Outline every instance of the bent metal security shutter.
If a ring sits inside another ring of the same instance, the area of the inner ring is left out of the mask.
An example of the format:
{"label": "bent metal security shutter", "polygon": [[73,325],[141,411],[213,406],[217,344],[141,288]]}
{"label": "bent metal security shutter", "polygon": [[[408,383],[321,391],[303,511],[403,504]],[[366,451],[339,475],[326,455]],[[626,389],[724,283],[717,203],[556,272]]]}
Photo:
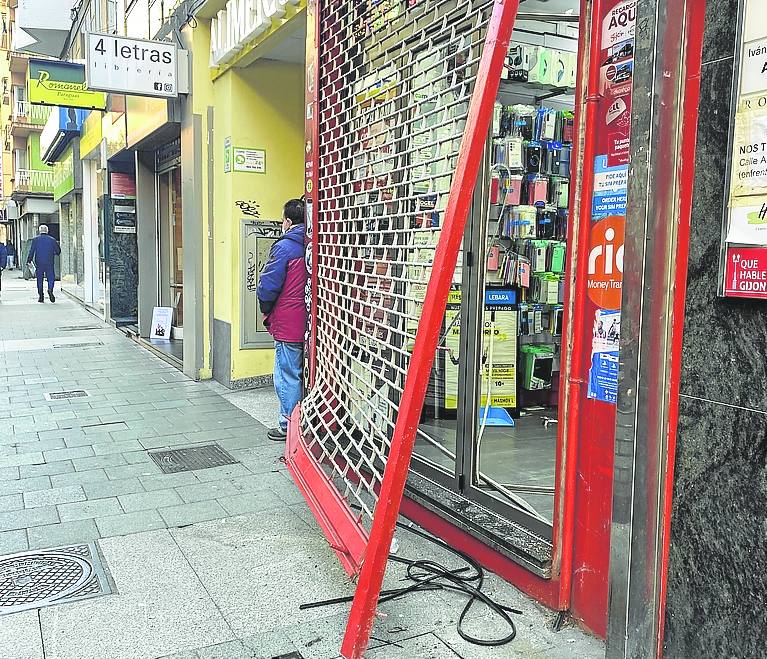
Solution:
{"label": "bent metal security shutter", "polygon": [[314,0],[309,6],[307,78],[307,207],[311,280],[308,393],[293,417],[286,448],[287,465],[339,559],[358,585],[342,652],[345,657],[361,657],[367,644],[397,517],[451,284],[465,228],[519,0]]}

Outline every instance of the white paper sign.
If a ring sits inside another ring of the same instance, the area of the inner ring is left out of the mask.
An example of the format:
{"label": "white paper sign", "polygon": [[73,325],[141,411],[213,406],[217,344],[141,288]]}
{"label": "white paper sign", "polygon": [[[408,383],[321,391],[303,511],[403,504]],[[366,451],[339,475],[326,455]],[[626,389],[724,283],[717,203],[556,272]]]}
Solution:
{"label": "white paper sign", "polygon": [[89,89],[133,95],[173,98],[178,97],[178,50],[175,42],[150,41],[97,33],[87,33],[86,38],[86,80]]}
{"label": "white paper sign", "polygon": [[767,88],[767,39],[760,39],[760,40],[744,44],[742,63],[741,95],[749,95],[764,92]]}
{"label": "white paper sign", "polygon": [[733,203],[730,209],[730,222],[726,240],[730,243],[754,245],[767,245],[767,196],[751,197]]}
{"label": "white paper sign", "polygon": [[739,112],[735,118],[735,126],[733,152],[731,194],[736,197],[767,194],[767,114],[756,112]]}
{"label": "white paper sign", "polygon": [[154,307],[153,312],[150,339],[164,341],[171,341],[171,334],[173,313],[173,309],[169,307]]}
{"label": "white paper sign", "polygon": [[265,173],[266,169],[265,160],[266,154],[265,150],[253,149],[248,149],[235,147],[233,150],[233,157],[234,171],[243,172]]}

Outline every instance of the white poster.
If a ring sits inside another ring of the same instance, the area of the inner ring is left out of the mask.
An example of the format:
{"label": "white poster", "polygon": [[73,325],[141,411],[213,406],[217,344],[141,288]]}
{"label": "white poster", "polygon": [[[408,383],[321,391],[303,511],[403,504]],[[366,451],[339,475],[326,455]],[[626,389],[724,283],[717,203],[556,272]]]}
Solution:
{"label": "white poster", "polygon": [[735,128],[733,150],[733,168],[731,194],[736,197],[767,194],[767,114],[755,112],[739,112],[735,118]]}
{"label": "white poster", "polygon": [[760,39],[760,40],[744,44],[742,62],[741,95],[749,95],[763,92],[767,90],[767,39]]}
{"label": "white poster", "polygon": [[767,196],[760,196],[733,200],[730,210],[730,222],[726,241],[730,243],[753,245],[767,245]]}
{"label": "white poster", "polygon": [[266,173],[265,158],[266,155],[265,150],[254,149],[250,149],[235,147],[233,151],[233,155],[234,171],[243,172]]}
{"label": "white poster", "polygon": [[171,341],[171,334],[173,313],[173,309],[169,307],[154,307],[153,312],[150,336],[150,340]]}

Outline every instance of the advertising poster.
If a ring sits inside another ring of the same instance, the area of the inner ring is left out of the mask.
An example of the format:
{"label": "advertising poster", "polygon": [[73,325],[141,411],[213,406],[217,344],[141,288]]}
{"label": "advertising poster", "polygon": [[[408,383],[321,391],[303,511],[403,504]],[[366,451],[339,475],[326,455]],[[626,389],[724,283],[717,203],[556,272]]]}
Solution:
{"label": "advertising poster", "polygon": [[595,317],[592,339],[591,360],[591,366],[589,375],[588,398],[615,404],[617,399],[619,360],[620,321],[621,316],[620,311],[613,311],[597,310]]}
{"label": "advertising poster", "polygon": [[153,312],[150,336],[150,340],[165,341],[170,341],[171,337],[173,309],[169,307],[154,307]]}
{"label": "advertising poster", "polygon": [[731,200],[730,215],[730,223],[726,239],[728,243],[752,245],[767,245],[767,195],[740,198]]}
{"label": "advertising poster", "polygon": [[622,296],[623,261],[629,161],[636,15],[637,0],[624,0],[608,4],[602,23],[600,83],[599,126],[596,142],[595,176],[592,200],[592,220],[589,247],[587,291],[589,299],[589,315],[594,321],[587,395],[589,399],[615,404],[617,399],[619,361],[620,312]]}
{"label": "advertising poster", "polygon": [[740,112],[736,115],[734,135],[731,191],[732,197],[740,197],[754,195],[767,195],[767,113],[755,112]]}
{"label": "advertising poster", "polygon": [[741,248],[735,247],[728,249],[726,258],[725,281],[725,294],[730,297],[742,297],[762,299],[767,299],[767,247],[751,248]]}

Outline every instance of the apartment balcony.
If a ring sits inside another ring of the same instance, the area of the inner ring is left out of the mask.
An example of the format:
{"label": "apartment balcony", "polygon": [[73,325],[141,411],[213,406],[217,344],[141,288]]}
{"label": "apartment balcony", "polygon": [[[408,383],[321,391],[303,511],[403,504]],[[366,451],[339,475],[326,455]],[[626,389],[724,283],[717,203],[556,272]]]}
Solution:
{"label": "apartment balcony", "polygon": [[13,197],[29,194],[48,194],[52,195],[54,190],[54,174],[53,170],[42,170],[16,169],[15,174]]}
{"label": "apartment balcony", "polygon": [[29,53],[13,50],[12,49],[7,51],[7,56],[9,64],[9,70],[13,73],[21,73],[26,74],[30,57]]}
{"label": "apartment balcony", "polygon": [[49,106],[43,106],[31,104],[27,101],[13,101],[13,108],[11,120],[12,135],[22,137],[34,132],[41,132],[53,109]]}

